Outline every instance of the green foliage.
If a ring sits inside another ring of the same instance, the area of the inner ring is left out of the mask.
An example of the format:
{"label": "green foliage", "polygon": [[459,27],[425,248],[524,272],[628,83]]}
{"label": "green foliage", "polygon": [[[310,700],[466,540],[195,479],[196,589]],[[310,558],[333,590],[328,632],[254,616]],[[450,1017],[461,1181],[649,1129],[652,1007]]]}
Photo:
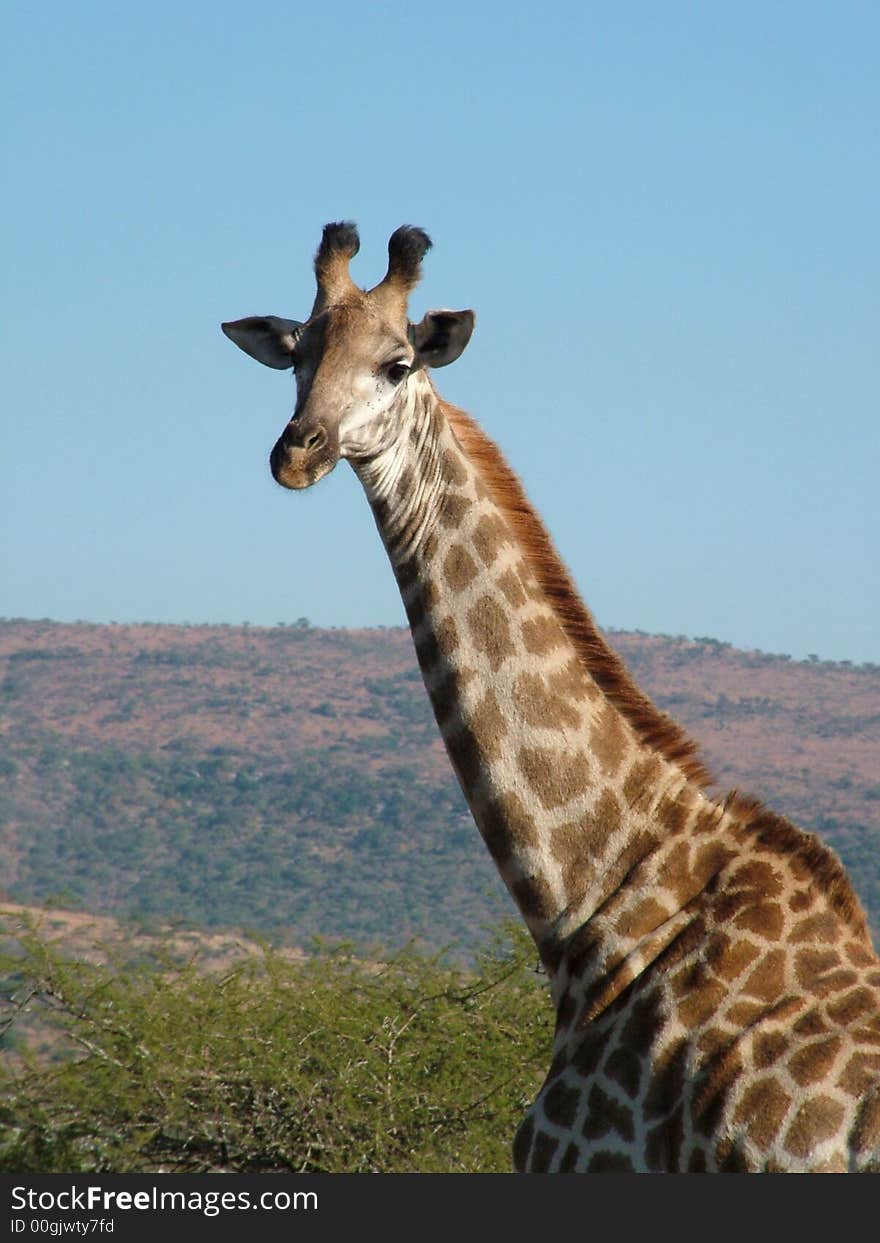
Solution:
{"label": "green foliage", "polygon": [[512,1137],[524,1110],[541,1084],[551,1042],[551,1004],[534,971],[535,951],[524,932],[509,926],[470,974],[459,972],[410,951],[378,966],[365,965],[337,952],[296,963],[269,949],[220,976],[200,974],[195,963],[134,963],[121,969],[67,961],[31,931],[3,965],[8,997],[7,1045],[38,1014],[51,1031],[54,1060],[32,1057],[0,1079],[0,1171],[20,1173],[147,1172],[484,1172],[509,1170]]}

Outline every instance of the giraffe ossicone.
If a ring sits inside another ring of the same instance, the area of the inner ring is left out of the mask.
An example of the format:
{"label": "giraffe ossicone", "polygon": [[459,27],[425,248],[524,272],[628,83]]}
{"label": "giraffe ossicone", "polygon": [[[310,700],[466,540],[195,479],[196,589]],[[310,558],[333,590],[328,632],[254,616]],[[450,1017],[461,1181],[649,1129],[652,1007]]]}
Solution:
{"label": "giraffe ossicone", "polygon": [[473,331],[473,312],[441,310],[411,324],[406,306],[431,240],[419,229],[404,225],[391,236],[387,274],[373,289],[358,288],[348,269],[360,243],[353,224],[327,225],[315,260],[317,295],[307,321],[256,316],[222,325],[231,340],[267,366],[294,368],[298,390],[294,414],[270,454],[272,474],[283,487],[308,488],[345,457],[363,485],[396,577],[436,719],[473,817],[532,935],[551,979],[557,1022],[549,1074],[512,1142],[515,1168],[526,1171],[880,1171],[880,968],[860,905],[837,858],[815,838],[751,801],[733,796],[720,803],[707,795],[708,776],[687,736],[643,695],[597,628],[515,474],[472,418],[439,398],[428,372],[459,357]]}

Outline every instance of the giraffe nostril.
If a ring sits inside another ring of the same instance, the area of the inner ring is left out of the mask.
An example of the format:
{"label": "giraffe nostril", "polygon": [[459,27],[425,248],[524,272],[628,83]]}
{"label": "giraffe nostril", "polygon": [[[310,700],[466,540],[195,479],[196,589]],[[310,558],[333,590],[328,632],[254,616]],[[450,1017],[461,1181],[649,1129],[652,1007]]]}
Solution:
{"label": "giraffe nostril", "polygon": [[326,443],[327,435],[323,428],[318,428],[309,434],[305,439],[302,447],[308,451],[313,451],[321,447]]}
{"label": "giraffe nostril", "polygon": [[301,426],[298,421],[294,420],[289,425],[282,437],[281,441],[288,450],[302,450],[308,453],[314,452],[322,447],[327,443],[328,437],[326,430],[321,424],[310,428]]}

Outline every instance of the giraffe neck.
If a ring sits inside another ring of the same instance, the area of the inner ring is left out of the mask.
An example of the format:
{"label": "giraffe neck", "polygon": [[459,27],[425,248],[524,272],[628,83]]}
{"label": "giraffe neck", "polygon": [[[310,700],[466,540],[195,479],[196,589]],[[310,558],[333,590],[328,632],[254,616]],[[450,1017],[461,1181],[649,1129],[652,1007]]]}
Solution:
{"label": "giraffe neck", "polygon": [[497,452],[464,414],[440,401],[426,376],[411,384],[404,434],[371,459],[353,463],[371,504],[402,595],[424,679],[445,744],[476,823],[551,972],[558,966],[565,941],[602,907],[622,878],[658,846],[656,808],[674,805],[687,816],[703,801],[688,745],[637,692],[597,633],[583,604],[560,590],[561,563],[542,568],[536,561],[535,538],[550,542],[531,509],[523,529],[524,495],[501,498],[491,470],[510,473]]}

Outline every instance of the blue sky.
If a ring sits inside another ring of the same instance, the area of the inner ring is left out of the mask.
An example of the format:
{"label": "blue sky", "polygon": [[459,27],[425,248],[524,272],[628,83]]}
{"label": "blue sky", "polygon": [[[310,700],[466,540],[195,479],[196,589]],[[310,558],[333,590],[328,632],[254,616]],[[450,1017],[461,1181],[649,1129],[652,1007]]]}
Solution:
{"label": "blue sky", "polygon": [[254,364],[220,335],[219,321],[260,312],[303,318],[312,302],[311,258],[326,220],[356,219],[363,239],[352,273],[366,286],[382,277],[388,234],[403,221],[427,228],[435,243],[410,309],[475,307],[478,327],[463,359],[436,377],[441,393],[469,409],[500,443],[523,479],[601,625],[717,639],[792,656],[880,661],[878,561],[880,106],[880,7],[873,3],[556,3],[546,12],[521,3],[296,5],[49,3],[6,3],[3,20],[4,269],[0,613],[7,616],[271,624],[304,616],[321,625],[401,625],[405,618],[355,475],[344,464],[310,494],[283,493],[268,477],[267,454],[291,410],[292,380]]}

